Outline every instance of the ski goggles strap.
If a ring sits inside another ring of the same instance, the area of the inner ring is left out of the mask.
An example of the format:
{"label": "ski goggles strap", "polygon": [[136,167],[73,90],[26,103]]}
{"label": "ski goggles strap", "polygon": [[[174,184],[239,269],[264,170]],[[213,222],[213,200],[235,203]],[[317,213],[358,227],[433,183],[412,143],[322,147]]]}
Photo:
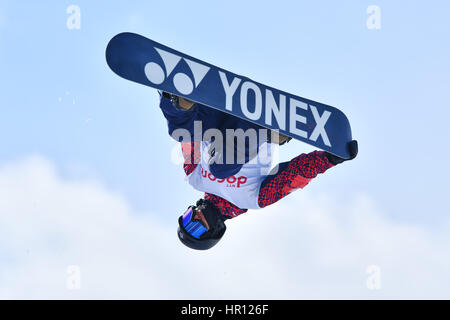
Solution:
{"label": "ski goggles strap", "polygon": [[200,236],[204,234],[207,230],[207,228],[199,221],[195,221],[193,220],[194,212],[194,207],[190,206],[183,215],[182,217],[182,221],[183,227],[186,231],[194,237],[200,240]]}

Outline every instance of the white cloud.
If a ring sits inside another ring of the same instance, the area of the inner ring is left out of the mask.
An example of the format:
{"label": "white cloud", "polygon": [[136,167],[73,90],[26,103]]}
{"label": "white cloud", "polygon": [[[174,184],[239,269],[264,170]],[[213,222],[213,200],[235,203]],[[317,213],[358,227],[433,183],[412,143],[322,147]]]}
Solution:
{"label": "white cloud", "polygon": [[[366,195],[356,195],[353,203],[341,203],[329,195],[312,195],[307,189],[297,192],[275,205],[259,211],[252,211],[226,223],[229,230],[220,244],[208,252],[193,251],[181,246],[176,236],[176,215],[169,226],[157,213],[135,213],[123,198],[94,181],[66,181],[58,175],[52,163],[42,157],[36,156],[0,167],[0,298],[204,298],[211,299],[234,298],[296,299],[301,298],[450,298],[446,283],[450,283],[448,245],[450,236],[448,232],[392,222],[380,213],[373,201]],[[366,289],[366,267],[377,264],[381,269],[381,289],[374,291]],[[81,269],[81,290],[68,290],[66,286],[68,265],[78,265]]]}

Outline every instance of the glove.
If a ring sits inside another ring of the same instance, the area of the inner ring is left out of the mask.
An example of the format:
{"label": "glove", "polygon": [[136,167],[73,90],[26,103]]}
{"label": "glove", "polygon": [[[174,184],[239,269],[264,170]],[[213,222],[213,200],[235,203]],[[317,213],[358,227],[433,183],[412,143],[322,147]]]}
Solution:
{"label": "glove", "polygon": [[182,103],[186,104],[187,103],[192,105],[190,106],[181,106],[180,103],[180,97],[177,96],[166,92],[162,92],[162,96],[171,100],[171,102],[175,109],[179,110],[180,111],[190,111],[195,104],[195,103],[189,100],[182,98]]}
{"label": "glove", "polygon": [[345,159],[332,154],[325,151],[325,155],[331,164],[336,165],[342,163],[342,162],[354,159],[357,156],[358,152],[358,145],[357,140],[352,140],[347,144],[347,148],[350,155],[350,159]]}

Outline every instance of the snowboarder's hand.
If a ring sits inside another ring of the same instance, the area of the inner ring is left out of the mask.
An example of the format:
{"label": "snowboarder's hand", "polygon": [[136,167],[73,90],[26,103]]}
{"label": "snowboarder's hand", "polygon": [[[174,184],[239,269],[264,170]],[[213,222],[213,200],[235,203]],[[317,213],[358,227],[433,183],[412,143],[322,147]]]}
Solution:
{"label": "snowboarder's hand", "polygon": [[292,138],[279,133],[280,132],[270,130],[270,134],[269,138],[271,143],[277,144],[281,146],[282,145],[290,141]]}
{"label": "snowboarder's hand", "polygon": [[181,109],[189,110],[193,107],[195,103],[189,100],[185,99],[181,97],[178,98],[179,107],[183,108]]}
{"label": "snowboarder's hand", "polygon": [[348,151],[350,155],[350,158],[348,159],[341,158],[335,155],[326,152],[326,156],[329,161],[334,165],[342,163],[342,162],[354,159],[357,156],[358,152],[358,144],[357,140],[351,140],[347,145]]}
{"label": "snowboarder's hand", "polygon": [[179,109],[187,111],[191,109],[195,104],[195,103],[191,101],[175,95],[165,92],[163,92],[162,95],[167,98],[170,99],[173,105],[176,109]]}

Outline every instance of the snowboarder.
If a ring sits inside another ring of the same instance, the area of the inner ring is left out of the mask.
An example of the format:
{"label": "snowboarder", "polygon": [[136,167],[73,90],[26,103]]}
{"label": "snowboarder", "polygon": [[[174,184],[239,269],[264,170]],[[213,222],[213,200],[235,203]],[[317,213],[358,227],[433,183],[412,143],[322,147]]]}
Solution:
{"label": "snowboarder", "polygon": [[[169,134],[181,143],[184,160],[184,169],[187,181],[196,189],[205,193],[203,198],[199,199],[195,205],[191,205],[178,220],[178,236],[182,243],[193,249],[204,250],[213,247],[222,237],[226,230],[225,221],[243,214],[249,209],[263,208],[276,202],[296,189],[303,188],[317,175],[346,160],[325,151],[315,151],[308,154],[301,154],[287,162],[280,163],[275,171],[270,171],[271,162],[254,162],[258,155],[271,144],[281,145],[289,141],[289,137],[271,133],[267,140],[258,138],[255,143],[245,142],[244,148],[233,143],[230,148],[229,141],[225,142],[226,148],[222,151],[215,147],[216,138],[195,140],[185,141],[174,133],[181,128],[194,136],[195,122],[200,120],[203,134],[209,129],[215,129],[225,134],[227,129],[258,130],[267,130],[260,126],[236,117],[165,92],[161,92],[160,107],[168,123]],[[349,160],[355,158],[358,152],[357,140],[348,143],[348,150],[351,156]],[[225,163],[218,160],[234,159]],[[239,154],[243,161],[237,161]],[[267,158],[271,158],[269,150]]]}

